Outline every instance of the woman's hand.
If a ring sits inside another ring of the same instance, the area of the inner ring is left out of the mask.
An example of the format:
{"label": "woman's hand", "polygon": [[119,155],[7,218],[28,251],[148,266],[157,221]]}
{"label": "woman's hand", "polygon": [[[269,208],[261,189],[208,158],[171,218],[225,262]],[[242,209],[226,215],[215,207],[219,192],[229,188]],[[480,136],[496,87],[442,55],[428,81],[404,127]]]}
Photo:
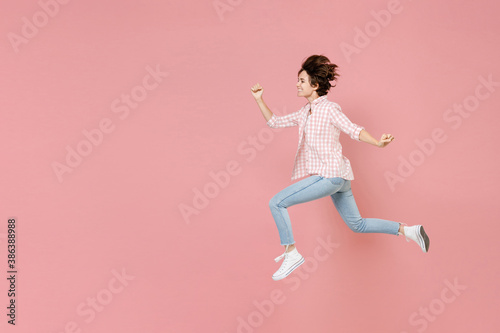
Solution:
{"label": "woman's hand", "polygon": [[395,138],[390,134],[383,134],[380,140],[377,144],[378,147],[382,148],[389,144]]}
{"label": "woman's hand", "polygon": [[262,98],[263,91],[263,87],[258,83],[251,87],[252,94],[256,101]]}

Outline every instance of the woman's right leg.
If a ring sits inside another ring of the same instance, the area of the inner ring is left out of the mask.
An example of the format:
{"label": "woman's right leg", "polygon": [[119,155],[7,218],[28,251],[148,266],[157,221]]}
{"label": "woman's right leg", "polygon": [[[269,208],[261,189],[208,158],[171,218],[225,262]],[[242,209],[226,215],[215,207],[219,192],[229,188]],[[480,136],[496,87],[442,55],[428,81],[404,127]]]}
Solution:
{"label": "woman's right leg", "polygon": [[304,262],[304,258],[300,254],[294,247],[294,241],[290,219],[287,211],[287,207],[297,204],[306,202],[330,195],[334,192],[338,190],[341,186],[335,186],[328,180],[321,176],[310,176],[291,185],[278,193],[270,200],[269,204],[273,217],[278,228],[281,244],[286,247],[285,252],[274,260],[277,262],[284,258],[282,265],[272,276],[273,280],[279,280],[284,278],[297,268]]}
{"label": "woman's right leg", "polygon": [[299,181],[289,186],[278,193],[270,200],[269,205],[272,214],[278,229],[281,245],[291,245],[295,243],[293,236],[291,223],[287,208],[293,205],[310,201],[330,195],[339,189],[340,189],[340,185],[334,185],[327,179],[321,176],[313,175]]}

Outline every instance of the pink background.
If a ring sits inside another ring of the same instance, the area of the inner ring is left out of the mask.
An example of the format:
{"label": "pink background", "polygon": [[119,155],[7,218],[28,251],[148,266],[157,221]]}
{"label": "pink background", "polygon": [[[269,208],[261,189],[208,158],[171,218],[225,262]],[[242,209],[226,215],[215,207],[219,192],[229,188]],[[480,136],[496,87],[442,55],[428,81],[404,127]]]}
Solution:
{"label": "pink background", "polygon": [[[55,10],[54,0],[41,0],[52,5],[52,16],[43,13],[39,1],[1,1],[1,149],[2,153],[0,247],[1,276],[7,275],[7,218],[17,218],[17,327],[7,325],[7,279],[0,279],[1,330],[21,332],[385,332],[495,332],[499,330],[499,269],[498,138],[500,86],[478,88],[483,98],[461,116],[448,111],[455,104],[474,103],[481,76],[500,83],[498,1],[403,1],[393,8],[394,1],[229,1],[71,1]],[[343,134],[340,139],[354,171],[353,191],[362,215],[424,225],[431,238],[430,252],[425,254],[414,244],[390,235],[353,233],[342,221],[329,197],[289,208],[298,249],[309,263],[278,283],[270,278],[279,265],[272,260],[283,252],[268,205],[270,197],[292,183],[290,179],[298,137],[296,127],[270,132],[249,90],[257,81],[264,86],[264,101],[279,116],[298,110],[308,101],[296,97],[296,77],[302,61],[311,54],[324,54],[339,66],[341,77],[328,98],[340,104],[347,116],[379,139],[382,133],[392,133],[396,139],[384,150],[354,140]],[[113,127],[71,173],[65,173],[60,183],[51,164],[65,162],[68,147],[85,146],[83,130],[95,130],[105,118]],[[168,73],[123,120],[111,104],[132,91],[139,95],[148,66]],[[189,219],[182,216],[181,207],[193,206],[196,190],[208,189],[211,196]],[[415,141],[428,143],[437,127],[446,138],[425,156]],[[230,161],[237,167],[227,183],[217,187],[209,174],[224,171]],[[391,188],[385,175],[403,173],[400,164],[412,158],[416,166]],[[13,35],[22,36],[23,25],[36,19],[40,27],[16,47],[11,41]],[[398,10],[381,26],[372,14],[389,8]],[[330,254],[318,246],[329,238],[336,248]],[[371,35],[363,46],[359,31],[367,29]],[[341,49],[348,44],[359,51],[348,56]],[[130,280],[120,282],[114,275],[124,271]],[[213,3],[226,7],[219,14]],[[258,149],[250,143],[256,136]],[[96,309],[89,305],[96,298]],[[449,284],[460,285],[451,291]]]}

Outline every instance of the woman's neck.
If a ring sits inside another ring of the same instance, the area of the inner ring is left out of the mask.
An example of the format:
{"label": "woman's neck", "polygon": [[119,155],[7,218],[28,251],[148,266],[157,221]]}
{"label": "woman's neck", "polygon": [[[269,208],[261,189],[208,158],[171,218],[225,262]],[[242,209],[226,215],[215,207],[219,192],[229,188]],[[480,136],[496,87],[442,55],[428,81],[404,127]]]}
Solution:
{"label": "woman's neck", "polygon": [[306,97],[309,102],[310,103],[311,103],[316,99],[320,97],[315,91],[313,94],[312,94],[308,97]]}

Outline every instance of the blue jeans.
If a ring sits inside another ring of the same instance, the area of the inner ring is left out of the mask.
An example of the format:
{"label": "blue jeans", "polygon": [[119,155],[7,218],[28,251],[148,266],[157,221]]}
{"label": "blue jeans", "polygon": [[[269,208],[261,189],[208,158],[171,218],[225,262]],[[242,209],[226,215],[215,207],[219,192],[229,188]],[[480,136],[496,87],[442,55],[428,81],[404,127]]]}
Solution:
{"label": "blue jeans", "polygon": [[270,200],[269,205],[279,233],[281,245],[290,245],[295,243],[293,236],[291,222],[287,211],[287,207],[321,198],[329,195],[341,217],[351,230],[360,233],[382,233],[398,235],[400,223],[391,221],[373,218],[363,218],[361,217],[351,190],[351,181],[339,177],[327,178],[317,175],[312,175],[293,184],[284,189],[277,194]]}

